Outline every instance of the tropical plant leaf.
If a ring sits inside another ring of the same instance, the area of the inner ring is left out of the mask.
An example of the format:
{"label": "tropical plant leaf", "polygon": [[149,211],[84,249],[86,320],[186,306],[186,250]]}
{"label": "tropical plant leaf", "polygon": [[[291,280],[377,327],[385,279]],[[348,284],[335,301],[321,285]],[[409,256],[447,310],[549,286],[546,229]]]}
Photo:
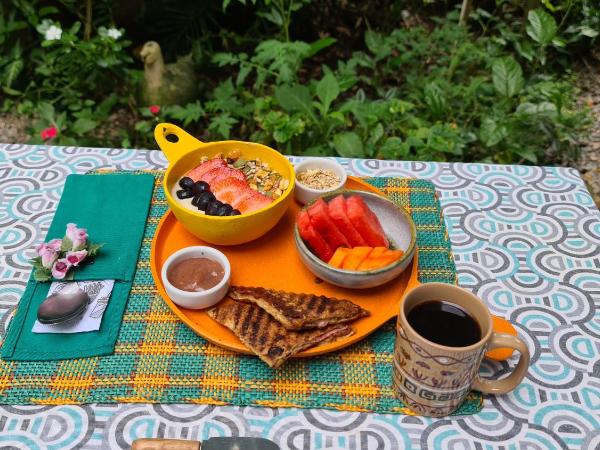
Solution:
{"label": "tropical plant leaf", "polygon": [[317,84],[316,89],[316,93],[321,102],[322,106],[322,111],[324,114],[328,112],[331,104],[339,95],[340,91],[339,85],[334,75],[328,72]]}
{"label": "tropical plant leaf", "polygon": [[513,57],[504,57],[495,60],[492,66],[492,77],[494,86],[497,92],[502,95],[507,97],[511,97],[519,93],[523,89],[524,81],[522,70],[518,62]]}
{"label": "tropical plant leaf", "polygon": [[290,86],[284,85],[276,88],[275,93],[275,98],[283,109],[289,112],[293,112],[297,111],[306,113],[312,118],[314,122],[318,122],[312,108],[310,91],[307,86],[297,85]]}
{"label": "tropical plant leaf", "polygon": [[508,136],[508,131],[506,126],[498,124],[494,119],[490,118],[485,118],[482,123],[480,129],[480,138],[483,143],[488,147],[493,146],[501,142],[504,138]]}
{"label": "tropical plant leaf", "polygon": [[230,134],[232,127],[239,122],[228,113],[222,113],[212,118],[209,125],[209,131],[217,133],[226,139],[230,138]]}
{"label": "tropical plant leaf", "polygon": [[400,159],[405,158],[409,156],[409,146],[402,141],[399,137],[394,136],[387,138],[384,144],[380,147],[379,152],[379,156],[389,159]]}
{"label": "tropical plant leaf", "polygon": [[96,128],[98,122],[94,120],[87,118],[80,118],[75,121],[71,127],[71,131],[77,135],[81,136]]}
{"label": "tropical plant leaf", "polygon": [[558,28],[554,17],[542,9],[537,8],[528,12],[528,22],[526,29],[527,34],[535,41],[543,45],[547,45],[551,43],[556,36]]}
{"label": "tropical plant leaf", "polygon": [[333,139],[333,143],[336,150],[339,155],[344,157],[355,158],[361,158],[365,156],[363,144],[360,138],[356,133],[352,132],[346,132],[344,133],[340,133],[335,135]]}
{"label": "tropical plant leaf", "polygon": [[4,70],[3,79],[3,85],[8,88],[11,88],[14,83],[23,69],[24,67],[24,63],[23,59],[19,58],[15,59],[8,64],[6,66]]}
{"label": "tropical plant leaf", "polygon": [[322,50],[336,43],[338,41],[334,38],[330,37],[326,37],[310,43],[310,50],[307,54],[307,57],[311,57]]}

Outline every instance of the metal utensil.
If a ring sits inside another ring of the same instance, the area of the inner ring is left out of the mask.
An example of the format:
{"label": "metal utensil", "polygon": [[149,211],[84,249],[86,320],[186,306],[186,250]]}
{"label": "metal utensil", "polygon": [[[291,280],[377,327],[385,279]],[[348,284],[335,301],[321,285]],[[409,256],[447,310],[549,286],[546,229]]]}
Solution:
{"label": "metal utensil", "polygon": [[37,312],[38,321],[43,324],[55,324],[62,323],[75,318],[82,314],[88,306],[90,299],[89,295],[77,286],[77,283],[70,283],[59,292],[52,294],[45,299],[40,305]]}
{"label": "metal utensil", "polygon": [[132,445],[131,450],[279,450],[279,446],[269,440],[263,438],[247,437],[214,437],[202,442],[196,441],[169,439],[147,438],[135,440]]}

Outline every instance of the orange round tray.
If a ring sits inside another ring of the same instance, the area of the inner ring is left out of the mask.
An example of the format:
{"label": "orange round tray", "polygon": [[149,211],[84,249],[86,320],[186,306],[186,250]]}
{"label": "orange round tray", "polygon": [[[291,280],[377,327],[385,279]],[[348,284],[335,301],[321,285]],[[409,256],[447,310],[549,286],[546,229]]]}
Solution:
{"label": "orange round tray", "polygon": [[[408,287],[417,284],[416,253],[413,262],[401,276],[381,287],[362,290],[354,290],[337,287],[317,279],[301,262],[296,252],[293,234],[294,220],[301,207],[294,201],[279,223],[263,237],[246,244],[235,246],[215,246],[227,256],[231,265],[231,285],[257,286],[300,293],[311,293],[350,300],[369,311],[370,315],[350,323],[356,332],[352,336],[308,349],[295,357],[309,357],[334,351],[352,344],[366,337],[398,313],[401,297]],[[197,334],[215,344],[230,350],[247,354],[253,354],[230,330],[211,319],[204,310],[192,310],[181,307],[172,302],[166,293],[160,275],[163,262],[174,252],[184,247],[198,245],[209,245],[187,231],[169,210],[162,218],[155,233],[151,249],[150,262],[152,274],[158,291],[172,311]],[[369,191],[384,195],[380,190],[354,177],[348,177],[347,188]]]}

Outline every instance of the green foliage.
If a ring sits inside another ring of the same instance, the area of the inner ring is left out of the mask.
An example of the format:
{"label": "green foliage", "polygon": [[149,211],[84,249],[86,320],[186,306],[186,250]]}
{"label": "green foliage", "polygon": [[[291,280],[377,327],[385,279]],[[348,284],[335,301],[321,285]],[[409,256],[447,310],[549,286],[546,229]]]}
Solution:
{"label": "green foliage", "polygon": [[[444,15],[425,17],[423,11],[443,11],[441,2],[408,2],[420,15],[422,26],[391,28],[369,23],[365,34],[346,39],[340,31],[340,43],[320,30],[307,31],[311,16],[322,5],[308,0],[217,0],[199,3],[191,0],[162,0],[144,3],[140,16],[148,21],[148,37],[160,40],[167,62],[191,50],[199,74],[201,96],[187,105],[162,106],[158,114],[136,105],[134,88],[141,75],[130,55],[132,46],[122,29],[116,29],[111,12],[119,4],[105,0],[94,1],[94,13],[90,22],[80,1],[57,0],[70,14],[68,21],[52,0],[42,8],[37,0],[15,0],[12,7],[0,6],[0,79],[5,109],[33,115],[33,142],[41,142],[40,131],[51,126],[59,131],[53,142],[68,145],[107,145],[97,136],[116,111],[126,111],[132,121],[117,134],[123,146],[154,147],[153,128],[160,120],[177,122],[206,141],[232,138],[259,141],[289,154],[445,161],[484,161],[504,163],[553,163],[574,151],[588,121],[587,113],[575,104],[576,92],[570,68],[574,57],[594,45],[600,28],[600,13],[593,0],[543,0],[539,8],[528,10],[517,0],[497,0],[487,9],[479,8],[470,15],[469,26],[459,26],[456,9]],[[228,28],[234,9],[245,20]],[[385,24],[402,24],[401,17],[387,18]],[[292,19],[304,16],[304,22],[292,24]]]}

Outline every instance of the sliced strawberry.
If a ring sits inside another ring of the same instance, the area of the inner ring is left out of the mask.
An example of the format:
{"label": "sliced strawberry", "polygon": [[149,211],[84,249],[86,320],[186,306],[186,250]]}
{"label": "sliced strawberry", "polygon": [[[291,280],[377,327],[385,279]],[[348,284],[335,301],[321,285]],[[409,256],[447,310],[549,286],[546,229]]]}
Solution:
{"label": "sliced strawberry", "polygon": [[246,197],[240,202],[236,208],[242,213],[247,213],[255,211],[263,208],[269,205],[273,200],[269,197],[256,191],[255,190],[252,194]]}
{"label": "sliced strawberry", "polygon": [[307,209],[312,225],[323,237],[330,247],[335,250],[339,247],[350,247],[348,240],[346,238],[333,222],[329,216],[327,203],[321,198],[320,198]]}
{"label": "sliced strawberry", "polygon": [[214,158],[203,163],[192,169],[184,175],[196,181],[200,181],[202,176],[207,172],[216,168],[221,167],[227,167],[227,161],[221,158]]}
{"label": "sliced strawberry", "polygon": [[367,246],[367,243],[347,217],[346,200],[343,195],[339,195],[328,202],[328,212],[330,217],[341,233],[345,236],[352,247],[358,247]]}
{"label": "sliced strawberry", "polygon": [[210,188],[211,191],[220,202],[232,204],[241,197],[245,197],[255,192],[251,189],[246,181],[242,181],[237,178],[229,177],[213,182]]}
{"label": "sliced strawberry", "polygon": [[227,167],[217,167],[203,174],[200,179],[206,182],[211,186],[215,183],[219,181],[229,177],[236,178],[241,181],[246,181],[246,177],[242,171],[238,169]]}
{"label": "sliced strawberry", "polygon": [[298,216],[297,221],[298,228],[300,235],[302,238],[319,258],[324,261],[329,261],[333,255],[334,251],[318,232],[315,229],[312,225],[309,215],[306,211],[301,211]]}
{"label": "sliced strawberry", "polygon": [[230,203],[233,208],[235,209],[239,209],[240,204],[248,198],[254,195],[254,194],[258,192],[248,187],[247,189],[239,191],[237,195],[232,199]]}

